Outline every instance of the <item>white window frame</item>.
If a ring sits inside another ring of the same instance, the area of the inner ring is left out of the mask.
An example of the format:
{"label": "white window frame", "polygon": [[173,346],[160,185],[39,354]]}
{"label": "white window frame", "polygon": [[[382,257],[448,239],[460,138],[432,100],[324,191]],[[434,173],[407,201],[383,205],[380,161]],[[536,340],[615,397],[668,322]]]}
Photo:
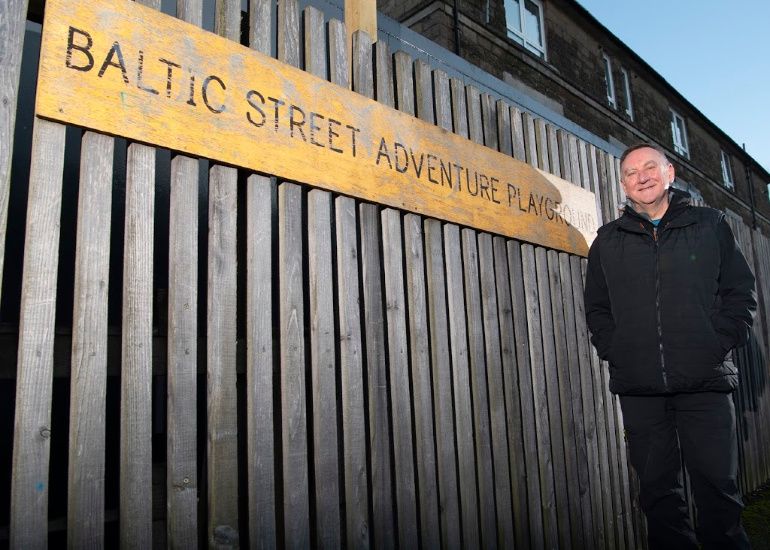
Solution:
{"label": "white window frame", "polygon": [[634,117],[633,104],[631,92],[630,81],[630,77],[628,72],[625,68],[621,67],[621,71],[623,80],[624,91],[625,97],[625,112],[629,119],[633,121]]}
{"label": "white window frame", "polygon": [[[685,119],[674,110],[670,108],[671,119],[672,142],[676,153],[686,158],[689,158],[689,149],[686,123]],[[678,125],[677,122],[681,122],[681,133]]]}
{"label": "white window frame", "polygon": [[[544,59],[546,58],[544,15],[543,3],[539,0],[518,0],[518,14],[511,14],[506,2],[504,6],[506,20],[507,36],[511,39],[520,44],[536,55]],[[531,2],[537,6],[539,10],[539,16],[538,20],[539,28],[539,34],[543,44],[535,43],[526,35],[525,22],[526,9],[524,3],[528,1]],[[509,17],[517,16],[519,25],[522,30],[520,31],[508,25]]]}
{"label": "white window frame", "polygon": [[617,110],[617,100],[614,83],[614,79],[612,71],[612,61],[607,53],[602,53],[603,62],[607,101],[610,107]]}
{"label": "white window frame", "polygon": [[730,156],[726,154],[724,150],[721,150],[721,155],[720,155],[723,184],[726,188],[730,189],[734,189],[735,185],[733,176],[732,165]]}

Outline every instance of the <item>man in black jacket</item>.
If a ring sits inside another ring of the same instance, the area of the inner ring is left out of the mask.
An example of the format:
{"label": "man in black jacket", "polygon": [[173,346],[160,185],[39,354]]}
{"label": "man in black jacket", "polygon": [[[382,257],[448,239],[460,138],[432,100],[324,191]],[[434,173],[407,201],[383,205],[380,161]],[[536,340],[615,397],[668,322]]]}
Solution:
{"label": "man in black jacket", "polygon": [[642,144],[628,148],[621,157],[621,179],[628,201],[622,216],[600,228],[589,253],[585,295],[586,315],[593,342],[600,357],[609,362],[611,391],[619,395],[632,464],[640,479],[640,501],[648,521],[648,536],[651,548],[697,549],[698,545],[687,515],[682,479],[682,459],[690,475],[698,514],[697,538],[705,549],[749,548],[748,539],[739,519],[743,505],[737,483],[738,459],[734,407],[731,393],[737,386],[737,372],[731,360],[731,349],[746,343],[756,307],[755,279],[722,213],[714,209],[690,206],[690,194],[669,187],[674,179],[674,168],[658,147]]}

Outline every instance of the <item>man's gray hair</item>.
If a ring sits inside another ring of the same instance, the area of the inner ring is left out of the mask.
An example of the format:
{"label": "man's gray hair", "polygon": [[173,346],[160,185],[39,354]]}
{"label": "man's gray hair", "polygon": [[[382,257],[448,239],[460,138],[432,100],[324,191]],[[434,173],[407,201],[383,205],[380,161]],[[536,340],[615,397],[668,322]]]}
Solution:
{"label": "man's gray hair", "polygon": [[620,158],[620,164],[622,165],[628,155],[634,151],[644,148],[650,148],[658,152],[665,158],[666,162],[670,162],[670,161],[665,150],[659,146],[655,144],[645,143],[638,143],[633,145],[632,145],[625,149]]}

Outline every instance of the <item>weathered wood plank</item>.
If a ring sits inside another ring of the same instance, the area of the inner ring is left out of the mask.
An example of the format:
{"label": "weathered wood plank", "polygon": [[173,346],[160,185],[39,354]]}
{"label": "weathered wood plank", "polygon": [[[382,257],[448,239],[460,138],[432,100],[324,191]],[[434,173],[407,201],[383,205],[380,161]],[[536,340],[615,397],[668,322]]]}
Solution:
{"label": "weathered wood plank", "polygon": [[3,100],[0,104],[0,290],[2,285],[7,222],[8,204],[10,193],[10,180],[13,151],[19,81],[27,12],[28,0],[6,0],[0,6],[0,28],[4,30],[0,35],[0,96]]}
{"label": "weathered wood plank", "polygon": [[536,141],[535,125],[535,121],[530,113],[524,111],[522,115],[523,133],[524,137],[525,161],[532,166],[538,166],[538,153]]}
{"label": "weathered wood plank", "polygon": [[[488,423],[483,415],[475,415],[471,400],[471,388],[477,390],[478,384],[470,379],[469,368],[468,337],[464,293],[463,271],[459,227],[448,223],[444,228],[444,246],[447,286],[453,290],[447,293],[448,312],[455,414],[460,497],[463,540],[468,547],[479,547],[481,543],[481,533],[485,531],[495,545],[494,484]],[[477,403],[476,411],[480,409],[481,404]],[[478,464],[478,489],[476,478]],[[480,513],[481,529],[478,523]],[[476,445],[474,449],[474,434]]]}
{"label": "weathered wood plank", "polygon": [[350,87],[350,80],[349,61],[350,57],[349,50],[349,46],[346,39],[346,32],[344,24],[337,20],[331,20],[328,24],[328,34],[330,63],[329,67],[330,77],[330,81],[345,88]]}
{"label": "weathered wood plank", "polygon": [[514,520],[516,548],[528,548],[530,538],[529,529],[529,509],[531,505],[527,497],[527,474],[525,461],[524,432],[526,428],[522,422],[522,403],[519,393],[519,380],[516,353],[515,324],[513,316],[512,297],[510,282],[510,273],[505,238],[495,237],[493,241],[494,266],[497,297],[501,355],[506,418],[508,433],[508,449],[511,485],[511,494]]}
{"label": "weathered wood plank", "polygon": [[483,124],[482,119],[481,97],[478,89],[472,86],[466,86],[466,96],[467,110],[469,134],[469,138],[474,142],[480,144],[484,144]]}
{"label": "weathered wood plank", "polygon": [[413,438],[412,419],[406,326],[406,307],[404,287],[402,232],[401,231],[401,214],[398,210],[389,209],[382,211],[383,265],[388,338],[388,359],[391,406],[398,534],[399,548],[417,547],[419,541],[412,440]]}
{"label": "weathered wood plank", "polygon": [[454,133],[463,137],[468,137],[468,126],[465,85],[463,81],[457,78],[450,78],[450,87],[452,111],[452,116]]}
{"label": "weathered wood plank", "polygon": [[277,4],[277,49],[278,59],[283,62],[295,67],[300,67],[300,28],[299,5],[298,0],[283,0]]}
{"label": "weathered wood plank", "polygon": [[536,247],[535,254],[536,276],[538,292],[543,360],[541,369],[544,380],[545,397],[547,402],[547,414],[550,431],[550,443],[555,492],[556,513],[558,518],[559,548],[571,548],[569,508],[566,468],[566,460],[564,450],[564,435],[561,422],[561,410],[556,352],[554,338],[554,328],[552,314],[547,261],[547,252],[544,248]]}
{"label": "weathered wood plank", "polygon": [[[249,26],[248,31],[249,47],[266,55],[271,55],[271,37],[273,30],[272,19],[272,9],[274,3],[269,0],[249,0],[248,8],[249,16]],[[202,0],[195,0],[199,2]]]}
{"label": "weathered wood plank", "polygon": [[[546,123],[545,127],[546,133],[546,139],[548,146],[548,160],[551,173],[559,177],[563,177],[559,160],[560,160],[559,144],[557,140],[556,130],[552,124]],[[564,179],[568,179],[565,176]]]}
{"label": "weathered wood plank", "polygon": [[114,138],[87,131],[82,138],[76,243],[73,322],[68,477],[68,545],[74,548],[104,545],[105,425],[107,310],[109,267],[112,173],[114,145]]}
{"label": "weathered wood plank", "polygon": [[375,44],[375,83],[376,87],[375,94],[377,101],[390,107],[395,107],[393,65],[393,59],[387,42],[378,40]]}
{"label": "weathered wood plank", "polygon": [[303,253],[302,246],[303,235],[302,220],[302,188],[295,184],[284,182],[279,185],[278,198],[279,234],[279,274],[280,354],[281,426],[282,432],[284,534],[287,547],[305,548],[310,546],[310,499],[308,481],[307,421],[305,375],[304,308],[303,304],[304,278],[302,264]]}
{"label": "weathered wood plank", "polygon": [[513,157],[523,162],[526,161],[526,156],[524,132],[522,114],[520,110],[516,107],[511,106],[510,111]]}
{"label": "weathered wood plank", "polygon": [[543,512],[543,532],[546,547],[555,548],[560,545],[559,527],[552,455],[552,440],[549,425],[549,412],[547,395],[542,322],[543,315],[538,292],[538,273],[535,256],[535,249],[530,245],[524,243],[521,247],[521,260],[527,317],[529,352],[531,360],[531,385],[534,404],[534,423],[537,439],[538,464],[539,470],[541,508]]}
{"label": "weathered wood plank", "polygon": [[339,504],[338,453],[335,365],[336,361],[335,353],[332,259],[331,194],[320,190],[311,190],[308,196],[308,213],[307,220],[309,297],[310,307],[310,347],[312,387],[313,448],[314,488],[316,543],[319,548],[338,548],[341,544]]}
{"label": "weathered wood plank", "polygon": [[586,547],[582,529],[582,520],[578,474],[578,464],[577,447],[575,439],[577,434],[573,412],[573,404],[571,391],[572,353],[568,348],[565,322],[564,299],[559,267],[558,253],[552,249],[546,253],[549,289],[551,298],[551,309],[554,346],[556,354],[556,369],[559,377],[548,379],[552,383],[557,382],[558,399],[561,411],[561,424],[566,482],[570,537],[572,545],[577,548]]}
{"label": "weathered wood plank", "polygon": [[435,102],[435,113],[437,126],[451,132],[453,128],[452,111],[449,80],[446,72],[437,69],[433,71],[433,90]]}
{"label": "weathered wood plank", "polygon": [[198,279],[198,194],[199,164],[197,160],[177,154],[171,161],[169,209],[169,280],[168,333],[167,446],[166,484],[167,492],[167,543],[170,548],[180,549],[197,548],[198,528],[197,424],[196,416],[197,402]]}
{"label": "weathered wood plank", "polygon": [[484,144],[491,149],[498,150],[498,144],[497,118],[494,99],[488,93],[481,93],[481,99],[482,113],[484,140]]}
{"label": "weathered wood plank", "polygon": [[582,416],[585,433],[585,441],[588,469],[591,504],[591,517],[596,548],[607,548],[605,530],[602,491],[596,425],[596,417],[594,405],[591,351],[585,317],[585,309],[583,295],[583,280],[580,268],[580,259],[571,255],[569,269],[573,289],[572,298],[573,302],[577,348],[577,355],[579,364]]}
{"label": "weathered wood plank", "polygon": [[570,265],[570,256],[565,253],[559,253],[558,258],[560,280],[562,285],[562,302],[567,355],[566,374],[569,378],[569,401],[572,406],[572,420],[574,424],[572,431],[567,432],[567,437],[574,437],[577,475],[577,497],[579,501],[578,508],[582,522],[582,533],[581,538],[583,546],[595,548],[592,518],[592,496],[589,479],[589,467],[585,421],[586,415],[583,408],[581,380],[581,352],[578,341],[578,335],[575,314],[575,299],[572,292],[582,292],[582,286],[574,288]]}
{"label": "weathered wood plank", "polygon": [[208,533],[209,544],[222,548],[238,546],[238,467],[236,367],[236,265],[237,172],[234,168],[216,165],[209,170],[209,215],[207,317],[207,360],[208,502],[209,510]]}
{"label": "weathered wood plank", "polygon": [[403,51],[399,51],[394,54],[394,68],[396,88],[395,93],[396,108],[401,111],[413,115],[415,114],[414,80],[413,73],[413,59]]}
{"label": "weathered wood plank", "polygon": [[414,74],[415,96],[416,116],[422,120],[431,124],[435,124],[435,120],[432,85],[432,71],[430,66],[423,59],[417,59],[414,64]]}
{"label": "weathered wood plank", "polygon": [[381,258],[379,206],[370,204],[361,204],[359,208],[361,243],[361,273],[364,308],[364,326],[369,413],[369,437],[374,545],[389,547],[396,544],[396,530],[393,507],[392,480],[391,476],[392,466],[389,446],[390,421],[388,411],[388,392],[386,355],[381,268]]}
{"label": "weathered wood plank", "polygon": [[548,149],[548,142],[546,132],[546,125],[544,119],[538,118],[534,120],[535,139],[537,154],[537,167],[543,170],[550,172],[551,170]]}
{"label": "weathered wood plank", "polygon": [[310,73],[323,79],[327,79],[327,54],[326,41],[324,38],[324,14],[318,9],[312,6],[307,6],[303,11],[304,60],[305,64],[305,70]]}
{"label": "weathered wood plank", "polygon": [[408,213],[404,218],[405,261],[406,266],[409,325],[409,343],[413,392],[414,424],[417,465],[417,480],[419,495],[420,535],[423,546],[427,548],[436,548],[440,543],[440,535],[436,470],[436,458],[433,415],[428,328],[427,323],[427,314],[424,248],[421,217]]}
{"label": "weathered wood plank", "polygon": [[431,346],[431,359],[438,471],[439,501],[439,509],[441,516],[441,547],[456,548],[460,546],[460,526],[458,485],[456,472],[453,411],[452,406],[451,376],[446,367],[450,360],[450,352],[448,346],[447,310],[441,223],[437,220],[430,219],[425,221],[426,275],[428,286],[428,305]]}
{"label": "weathered wood plank", "polygon": [[353,71],[352,72],[352,80],[353,90],[370,99],[374,99],[374,84],[372,60],[372,43],[369,35],[362,31],[356,31],[353,35],[351,55]]}
{"label": "weathered wood plank", "polygon": [[338,298],[340,349],[340,373],[344,460],[346,528],[346,540],[349,548],[368,548],[370,544],[370,533],[368,507],[365,412],[365,390],[359,297],[359,283],[356,202],[347,197],[339,197],[335,199]]}
{"label": "weathered wood plank", "polygon": [[[478,261],[480,276],[480,287],[488,390],[489,396],[489,407],[495,482],[495,496],[497,511],[497,528],[499,544],[503,548],[514,548],[514,532],[508,447],[508,436],[506,424],[505,398],[500,343],[497,295],[496,290],[492,236],[482,232],[478,237]],[[464,236],[472,231],[465,229]]]}
{"label": "weathered wood plank", "polygon": [[506,155],[511,156],[513,152],[512,135],[511,130],[510,107],[502,100],[498,100],[496,104],[496,125],[498,132],[498,148],[500,152]]}
{"label": "weathered wood plank", "polygon": [[529,540],[525,539],[520,547],[525,548],[540,548],[545,546],[543,515],[536,431],[536,416],[534,398],[532,391],[532,376],[530,365],[527,304],[523,273],[522,252],[520,244],[514,240],[507,242],[509,280],[510,284],[516,359],[516,374],[520,383],[516,389],[521,407],[521,427],[524,452],[523,454],[527,489],[526,493],[528,502],[527,511],[529,519]]}
{"label": "weathered wood plank", "polygon": [[123,285],[121,375],[120,518],[121,548],[152,548],[152,510],[147,504],[152,499],[152,430],[151,421],[152,399],[153,262],[155,177],[155,150],[142,144],[130,144],[127,155]]}
{"label": "weathered wood plank", "polygon": [[563,178],[575,184],[579,185],[579,174],[577,174],[577,179],[574,173],[570,161],[570,156],[569,141],[570,135],[565,130],[557,129],[556,132],[556,137],[558,144],[558,166]]}

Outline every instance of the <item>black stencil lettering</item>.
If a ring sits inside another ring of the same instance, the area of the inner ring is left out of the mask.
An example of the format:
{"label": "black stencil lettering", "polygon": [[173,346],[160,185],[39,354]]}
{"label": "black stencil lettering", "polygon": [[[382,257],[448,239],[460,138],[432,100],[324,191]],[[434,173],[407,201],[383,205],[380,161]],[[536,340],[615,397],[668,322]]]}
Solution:
{"label": "black stencil lettering", "polygon": [[387,161],[389,168],[392,169],[393,167],[389,154],[388,149],[385,138],[381,138],[378,153],[376,160],[376,165],[379,166],[381,157],[384,157]]}
{"label": "black stencil lettering", "polygon": [[316,132],[321,129],[320,127],[315,124],[316,119],[324,120],[326,118],[324,116],[315,112],[311,112],[309,117],[310,139],[310,143],[317,146],[321,147],[325,147],[323,143],[318,142],[315,138],[316,138]]}
{"label": "black stencil lettering", "polygon": [[334,146],[334,138],[340,136],[340,134],[334,131],[333,126],[336,125],[337,127],[341,126],[341,123],[335,119],[329,118],[328,120],[329,124],[328,137],[329,148],[333,151],[339,153],[343,153],[343,150]]}
{"label": "black stencil lettering", "polygon": [[[119,68],[122,74],[122,78],[125,84],[129,84],[129,81],[121,49],[119,43],[116,41],[109,50],[101,67],[97,75],[101,78],[104,74],[108,66]],[[113,57],[117,57],[117,62],[112,61]]]}
{"label": "black stencil lettering", "polygon": [[181,68],[181,65],[165,59],[161,58],[160,57],[159,61],[167,65],[166,91],[166,97],[169,98],[171,97],[172,84],[173,76],[173,67]]}
{"label": "black stencil lettering", "polygon": [[158,91],[148,86],[146,88],[143,84],[144,57],[143,50],[139,50],[138,60],[137,81],[137,87],[142,90],[151,93],[155,95],[159,95]]}
{"label": "black stencil lettering", "polygon": [[[301,108],[297,106],[292,104],[289,108],[289,112],[290,134],[293,139],[294,135],[294,128],[297,127],[299,133],[304,141],[307,141],[304,132],[302,128],[306,121],[306,117],[304,112]],[[295,119],[295,112],[301,113],[301,120]]]}
{"label": "black stencil lettering", "polygon": [[[409,164],[409,157],[406,149],[404,145],[398,142],[395,142],[394,147],[395,169],[400,173],[404,173],[408,170]],[[400,161],[400,153],[403,153],[403,159],[404,157],[403,165]]]}
{"label": "black stencil lettering", "polygon": [[[94,59],[89,50],[93,44],[93,40],[90,34],[85,31],[69,26],[68,39],[65,61],[66,67],[85,72],[90,71],[94,65]],[[72,62],[72,54],[73,50],[77,50],[81,52],[86,56],[87,60],[86,65],[74,65]],[[86,44],[83,46],[74,44],[75,33],[76,33],[86,38]]]}
{"label": "black stencil lettering", "polygon": [[250,106],[258,112],[259,117],[256,121],[252,116],[252,112],[247,112],[247,118],[250,123],[257,127],[262,127],[266,121],[266,114],[258,104],[254,102],[255,96],[263,106],[265,103],[265,98],[257,91],[251,90],[246,94],[246,99]]}
{"label": "black stencil lettering", "polygon": [[217,108],[211,106],[208,100],[208,88],[209,84],[213,81],[217,82],[221,87],[223,91],[227,89],[223,81],[218,77],[214,75],[209,75],[204,81],[202,87],[202,96],[204,103],[209,110],[213,113],[218,114],[225,111],[226,107],[223,103]]}

